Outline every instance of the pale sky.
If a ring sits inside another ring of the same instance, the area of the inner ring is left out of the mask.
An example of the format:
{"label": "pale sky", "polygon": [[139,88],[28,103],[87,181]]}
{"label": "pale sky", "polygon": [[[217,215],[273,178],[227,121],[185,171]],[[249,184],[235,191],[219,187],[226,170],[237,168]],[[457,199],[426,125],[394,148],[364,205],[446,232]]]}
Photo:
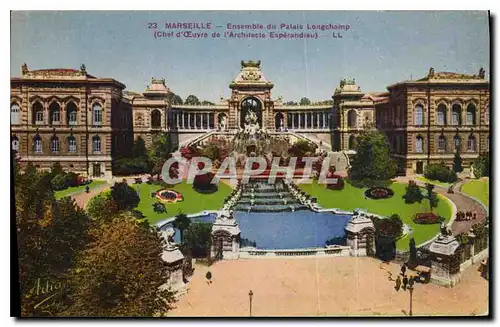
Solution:
{"label": "pale sky", "polygon": [[[78,68],[84,62],[89,73],[98,77],[111,77],[125,84],[128,90],[142,92],[153,77],[166,79],[167,86],[184,99],[192,93],[202,100],[217,102],[221,95],[230,96],[229,84],[239,72],[241,60],[262,60],[261,69],[274,84],[273,98],[283,95],[285,101],[297,101],[305,95],[314,101],[329,100],[342,77],[355,78],[363,91],[385,91],[385,86],[399,81],[424,77],[431,66],[437,71],[453,71],[461,73],[476,74],[482,66],[489,75],[489,29],[487,12],[320,12],[316,11],[224,12],[107,12],[103,11],[73,12],[13,12],[11,39],[11,76],[20,76],[21,64],[25,61],[30,69],[59,68]],[[350,30],[343,33],[343,39],[333,39],[330,31],[322,32],[317,40],[203,39],[153,39],[152,30],[147,28],[148,22],[157,22],[162,26],[167,22],[210,22],[224,32],[227,23],[240,24],[260,23],[265,24],[350,24]]]}

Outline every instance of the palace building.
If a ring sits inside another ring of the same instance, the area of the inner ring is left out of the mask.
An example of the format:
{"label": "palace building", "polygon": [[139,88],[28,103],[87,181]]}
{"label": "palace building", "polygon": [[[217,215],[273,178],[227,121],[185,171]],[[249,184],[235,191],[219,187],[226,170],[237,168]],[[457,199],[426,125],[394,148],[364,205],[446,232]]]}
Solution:
{"label": "palace building", "polygon": [[197,105],[176,104],[173,100],[173,92],[167,87],[164,79],[153,79],[143,92],[126,91],[123,84],[111,78],[98,78],[88,74],[84,65],[79,69],[51,69],[29,70],[25,63],[22,67],[22,77],[11,77],[11,142],[23,165],[29,162],[45,170],[57,161],[67,170],[98,178],[112,178],[112,160],[129,154],[135,139],[142,137],[148,147],[156,133],[167,133],[173,146],[178,147],[202,140],[212,135],[233,135],[244,127],[246,114],[254,111],[260,128],[274,134],[287,134],[293,139],[303,139],[314,143],[327,152],[336,152],[348,156],[355,153],[357,135],[366,128],[376,127],[387,134],[393,155],[398,161],[400,172],[421,173],[426,164],[441,161],[451,164],[455,148],[459,148],[466,165],[489,148],[489,84],[482,69],[478,75],[429,72],[428,76],[420,80],[397,83],[387,87],[387,92],[363,93],[353,79],[342,79],[330,100],[308,105],[285,104],[280,97],[274,98],[272,92],[274,85],[263,73],[260,61],[241,61],[241,71],[229,85],[231,96],[215,104]]}

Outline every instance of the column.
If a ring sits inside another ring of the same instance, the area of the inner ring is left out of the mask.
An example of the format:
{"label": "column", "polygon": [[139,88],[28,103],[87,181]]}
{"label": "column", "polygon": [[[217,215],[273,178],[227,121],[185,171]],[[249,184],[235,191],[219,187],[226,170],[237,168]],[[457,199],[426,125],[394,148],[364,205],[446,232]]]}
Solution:
{"label": "column", "polygon": [[306,130],[308,127],[308,122],[309,124],[308,117],[308,113],[306,113],[308,112],[304,113],[304,117],[305,121],[304,126]]}
{"label": "column", "polygon": [[181,112],[182,118],[181,116],[182,120],[182,129],[185,129],[185,113],[183,112]]}
{"label": "column", "polygon": [[197,124],[197,113],[193,113],[194,121],[194,129],[198,129]]}
{"label": "column", "polygon": [[295,113],[291,113],[290,115],[291,119],[291,123],[292,129],[295,129],[295,123],[294,125],[295,117]]}
{"label": "column", "polygon": [[316,119],[317,125],[316,123],[316,128],[319,129],[320,127],[320,122],[319,124],[320,120],[319,117],[319,113],[315,113]]}
{"label": "column", "polygon": [[207,112],[206,115],[207,125],[207,129],[210,129],[210,113]]}
{"label": "column", "polygon": [[200,129],[204,129],[204,119],[203,115],[204,117],[203,113],[199,113],[200,119]]}
{"label": "column", "polygon": [[301,129],[302,115],[302,113],[298,113],[298,129]]}
{"label": "column", "polygon": [[176,127],[178,130],[180,126],[179,125],[180,118],[179,116],[180,114],[177,110],[176,113]]}
{"label": "column", "polygon": [[326,129],[326,115],[324,111],[322,114],[323,119],[322,123],[323,127],[323,129]]}

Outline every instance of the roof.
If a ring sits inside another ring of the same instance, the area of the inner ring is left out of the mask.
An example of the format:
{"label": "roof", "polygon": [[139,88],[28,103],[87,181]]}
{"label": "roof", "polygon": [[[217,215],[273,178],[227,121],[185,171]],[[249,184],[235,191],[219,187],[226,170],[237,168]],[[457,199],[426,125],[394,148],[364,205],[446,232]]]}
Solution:
{"label": "roof", "polygon": [[402,85],[441,84],[483,84],[489,84],[489,81],[485,77],[485,70],[482,68],[480,69],[478,74],[473,74],[473,75],[454,72],[435,72],[433,68],[430,68],[428,74],[424,77],[417,80],[408,80],[389,85],[386,89],[390,89]]}
{"label": "roof", "polygon": [[275,85],[269,80],[267,78],[261,70],[260,67],[260,61],[249,61],[241,61],[241,69],[235,79],[230,83],[230,88],[247,87],[260,87],[270,89]]}

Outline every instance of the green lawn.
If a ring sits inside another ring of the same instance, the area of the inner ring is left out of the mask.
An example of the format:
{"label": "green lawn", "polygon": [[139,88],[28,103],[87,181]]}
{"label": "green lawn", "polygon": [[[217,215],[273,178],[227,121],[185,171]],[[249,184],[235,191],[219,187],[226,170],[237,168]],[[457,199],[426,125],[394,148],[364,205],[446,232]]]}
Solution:
{"label": "green lawn", "polygon": [[416,178],[417,180],[425,183],[429,183],[446,188],[448,188],[453,184],[451,183],[447,183],[441,182],[437,180],[430,180],[424,177],[424,176],[420,176]]}
{"label": "green lawn", "polygon": [[175,203],[164,203],[167,209],[167,213],[159,214],[153,211],[152,204],[159,201],[155,198],[152,198],[150,194],[163,188],[158,185],[144,183],[131,185],[139,194],[140,198],[140,202],[136,209],[141,211],[147,218],[151,224],[153,224],[161,220],[174,216],[180,212],[187,214],[196,213],[206,210],[217,210],[221,208],[224,200],[232,191],[231,187],[223,183],[219,183],[217,192],[210,194],[202,194],[197,192],[193,189],[191,184],[187,184],[183,182],[170,188],[182,194],[184,198],[184,201]]}
{"label": "green lawn", "polygon": [[483,203],[487,208],[489,205],[489,178],[485,178],[478,180],[474,180],[464,183],[461,188],[461,192],[471,196]]}
{"label": "green lawn", "polygon": [[[413,215],[419,212],[425,212],[429,211],[428,200],[424,199],[422,203],[406,204],[402,196],[405,194],[406,184],[394,183],[389,187],[394,191],[394,196],[388,199],[382,199],[376,200],[365,198],[364,193],[365,189],[356,188],[346,181],[344,190],[339,191],[326,189],[324,185],[318,184],[315,182],[311,184],[302,184],[298,186],[304,191],[318,199],[318,203],[325,208],[338,208],[344,210],[352,210],[358,208],[365,209],[372,213],[388,216],[394,214],[398,214],[404,223],[412,227],[414,232],[414,237],[417,245],[432,238],[440,232],[440,224],[426,225],[421,225],[415,224],[412,220]],[[444,217],[448,222],[451,217],[452,208],[450,203],[439,194],[440,200],[437,207],[433,211]],[[397,242],[397,249],[408,249],[409,239],[407,236]]]}
{"label": "green lawn", "polygon": [[91,188],[90,189],[97,187],[106,183],[105,181],[99,180],[92,180],[90,184],[74,187],[71,187],[64,190],[54,192],[55,198],[59,199],[63,197],[68,196],[74,193],[83,192],[85,189],[87,185]]}

